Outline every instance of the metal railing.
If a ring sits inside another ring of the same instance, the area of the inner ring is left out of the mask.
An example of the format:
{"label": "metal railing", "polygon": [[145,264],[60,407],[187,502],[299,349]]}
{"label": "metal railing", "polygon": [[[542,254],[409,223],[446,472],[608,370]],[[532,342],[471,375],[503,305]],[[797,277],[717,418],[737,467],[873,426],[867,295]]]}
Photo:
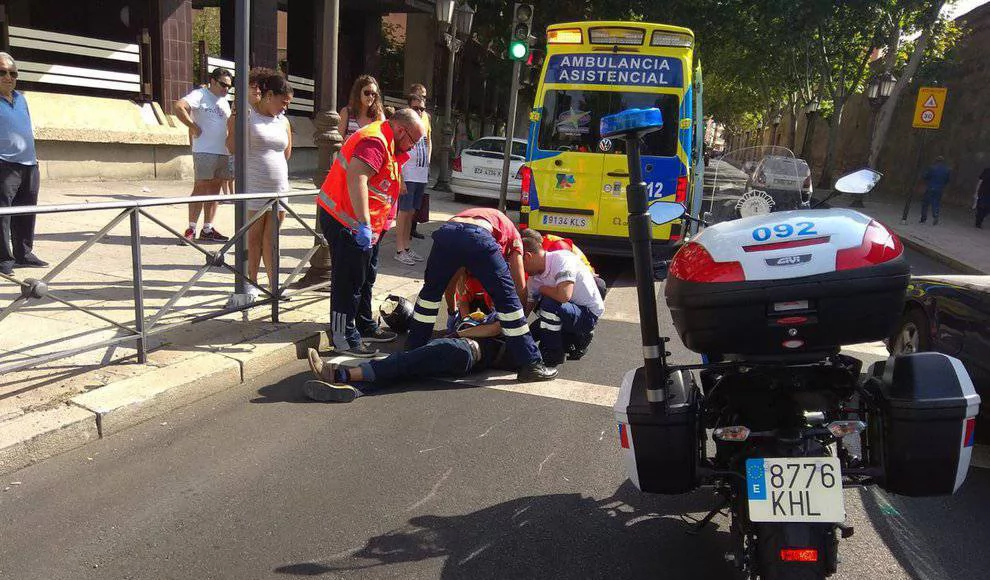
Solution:
{"label": "metal railing", "polygon": [[[24,278],[0,273],[0,281],[6,280],[20,287],[20,295],[0,311],[0,324],[12,314],[47,299],[101,320],[125,334],[90,344],[0,365],[0,375],[102,348],[135,342],[138,363],[147,362],[148,338],[185,323],[194,323],[248,310],[257,306],[271,305],[271,321],[279,322],[280,302],[291,296],[327,287],[331,283],[325,282],[301,288],[289,289],[315,252],[326,240],[284,201],[296,197],[313,198],[319,190],[292,192],[181,197],[98,203],[22,206],[0,208],[0,217],[120,210],[109,222],[40,278]],[[129,220],[129,238],[133,287],[134,325],[113,321],[92,308],[76,304],[50,287],[57,277],[125,220]],[[250,283],[248,275],[235,266],[244,261],[236,258],[231,265],[226,259],[238,240],[268,211],[273,219],[271,242],[273,262],[270,266],[275,287],[268,289],[256,286],[262,294],[257,300],[229,300],[224,309],[196,316],[181,323],[164,325],[161,321],[205,274],[219,267]],[[157,311],[149,315],[145,307],[144,293],[141,226],[143,217],[165,230],[184,244],[198,250],[205,258],[204,264]],[[186,239],[184,235],[149,212],[149,208],[195,203],[227,201],[237,204],[259,199],[267,200],[266,205],[243,224],[218,250],[210,250],[193,240]],[[277,214],[282,211],[299,223],[317,242],[303,257],[284,282],[280,283],[280,260],[279,253],[281,225]]]}

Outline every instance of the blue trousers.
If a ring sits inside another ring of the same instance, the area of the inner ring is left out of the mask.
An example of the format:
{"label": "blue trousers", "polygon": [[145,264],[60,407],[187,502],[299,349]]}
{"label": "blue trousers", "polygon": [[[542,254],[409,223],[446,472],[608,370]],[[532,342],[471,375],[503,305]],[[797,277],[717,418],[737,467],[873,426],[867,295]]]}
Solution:
{"label": "blue trousers", "polygon": [[472,224],[456,222],[447,222],[432,234],[433,246],[427,261],[424,284],[415,304],[414,314],[406,344],[406,349],[414,349],[426,344],[433,332],[445,290],[450,280],[461,267],[467,268],[481,283],[492,299],[503,334],[506,338],[506,346],[513,359],[521,366],[542,361],[539,350],[529,331],[524,312],[501,249],[490,232],[483,228]]}
{"label": "blue trousers", "polygon": [[358,346],[361,341],[360,330],[367,330],[375,325],[371,312],[372,289],[377,275],[378,256],[380,241],[368,250],[361,249],[355,241],[353,233],[321,208],[318,213],[321,229],[329,245],[331,254],[331,338],[335,349],[343,349]]}
{"label": "blue trousers", "polygon": [[921,222],[927,221],[928,209],[931,206],[933,218],[939,220],[941,199],[943,192],[941,189],[931,189],[926,191],[922,199],[921,214]]}
{"label": "blue trousers", "polygon": [[543,358],[548,364],[555,365],[563,362],[565,351],[565,336],[585,335],[593,330],[597,324],[598,318],[587,307],[583,307],[571,302],[561,303],[546,297],[541,297],[535,314],[539,317],[537,335],[540,341],[540,348]]}
{"label": "blue trousers", "polygon": [[443,376],[461,376],[468,373],[476,363],[475,359],[467,340],[458,338],[433,339],[423,346],[407,351],[392,354],[383,359],[364,362],[360,364],[364,379],[359,386],[361,392],[382,388],[398,381]]}

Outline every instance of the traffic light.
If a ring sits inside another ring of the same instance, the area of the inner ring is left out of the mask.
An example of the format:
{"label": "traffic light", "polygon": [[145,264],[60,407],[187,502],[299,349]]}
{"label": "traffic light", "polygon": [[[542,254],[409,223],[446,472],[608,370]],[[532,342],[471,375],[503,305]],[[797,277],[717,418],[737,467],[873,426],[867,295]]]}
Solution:
{"label": "traffic light", "polygon": [[511,33],[508,48],[508,55],[510,60],[523,61],[525,62],[530,52],[529,40],[532,28],[533,8],[531,4],[516,3],[514,7]]}
{"label": "traffic light", "polygon": [[538,82],[545,58],[546,54],[543,50],[532,49],[524,64],[525,64],[521,71],[520,84],[523,86],[535,86]]}

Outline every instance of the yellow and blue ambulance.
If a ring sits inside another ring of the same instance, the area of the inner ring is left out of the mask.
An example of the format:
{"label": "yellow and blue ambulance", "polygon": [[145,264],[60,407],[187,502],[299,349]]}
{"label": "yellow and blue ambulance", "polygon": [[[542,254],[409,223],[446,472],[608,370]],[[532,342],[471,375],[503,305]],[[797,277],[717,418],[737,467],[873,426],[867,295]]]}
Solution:
{"label": "yellow and blue ambulance", "polygon": [[[695,102],[692,78],[694,35],[690,29],[658,24],[631,22],[585,22],[553,24],[547,30],[547,51],[530,119],[527,162],[522,169],[521,226],[573,239],[592,254],[630,255],[625,191],[628,184],[628,168],[624,142],[601,137],[599,130],[601,117],[628,109],[657,107],[662,113],[664,128],[645,137],[642,150],[642,172],[650,203],[657,200],[687,202],[692,176]],[[653,228],[654,256],[669,255],[674,242],[680,240],[682,224],[678,222]]]}

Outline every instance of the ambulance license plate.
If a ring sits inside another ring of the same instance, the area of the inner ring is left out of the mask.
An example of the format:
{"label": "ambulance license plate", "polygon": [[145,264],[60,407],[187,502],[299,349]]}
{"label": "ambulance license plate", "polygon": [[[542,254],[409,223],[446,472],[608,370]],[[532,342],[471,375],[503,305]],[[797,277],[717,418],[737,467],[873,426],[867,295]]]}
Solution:
{"label": "ambulance license plate", "polygon": [[576,216],[552,214],[545,214],[541,215],[541,224],[545,226],[565,227],[575,229],[589,229],[590,225],[590,218],[586,216]]}
{"label": "ambulance license plate", "polygon": [[843,489],[839,460],[831,457],[809,457],[805,458],[751,458],[746,461],[747,492],[750,520],[754,522],[807,522],[838,523],[845,520]]}

